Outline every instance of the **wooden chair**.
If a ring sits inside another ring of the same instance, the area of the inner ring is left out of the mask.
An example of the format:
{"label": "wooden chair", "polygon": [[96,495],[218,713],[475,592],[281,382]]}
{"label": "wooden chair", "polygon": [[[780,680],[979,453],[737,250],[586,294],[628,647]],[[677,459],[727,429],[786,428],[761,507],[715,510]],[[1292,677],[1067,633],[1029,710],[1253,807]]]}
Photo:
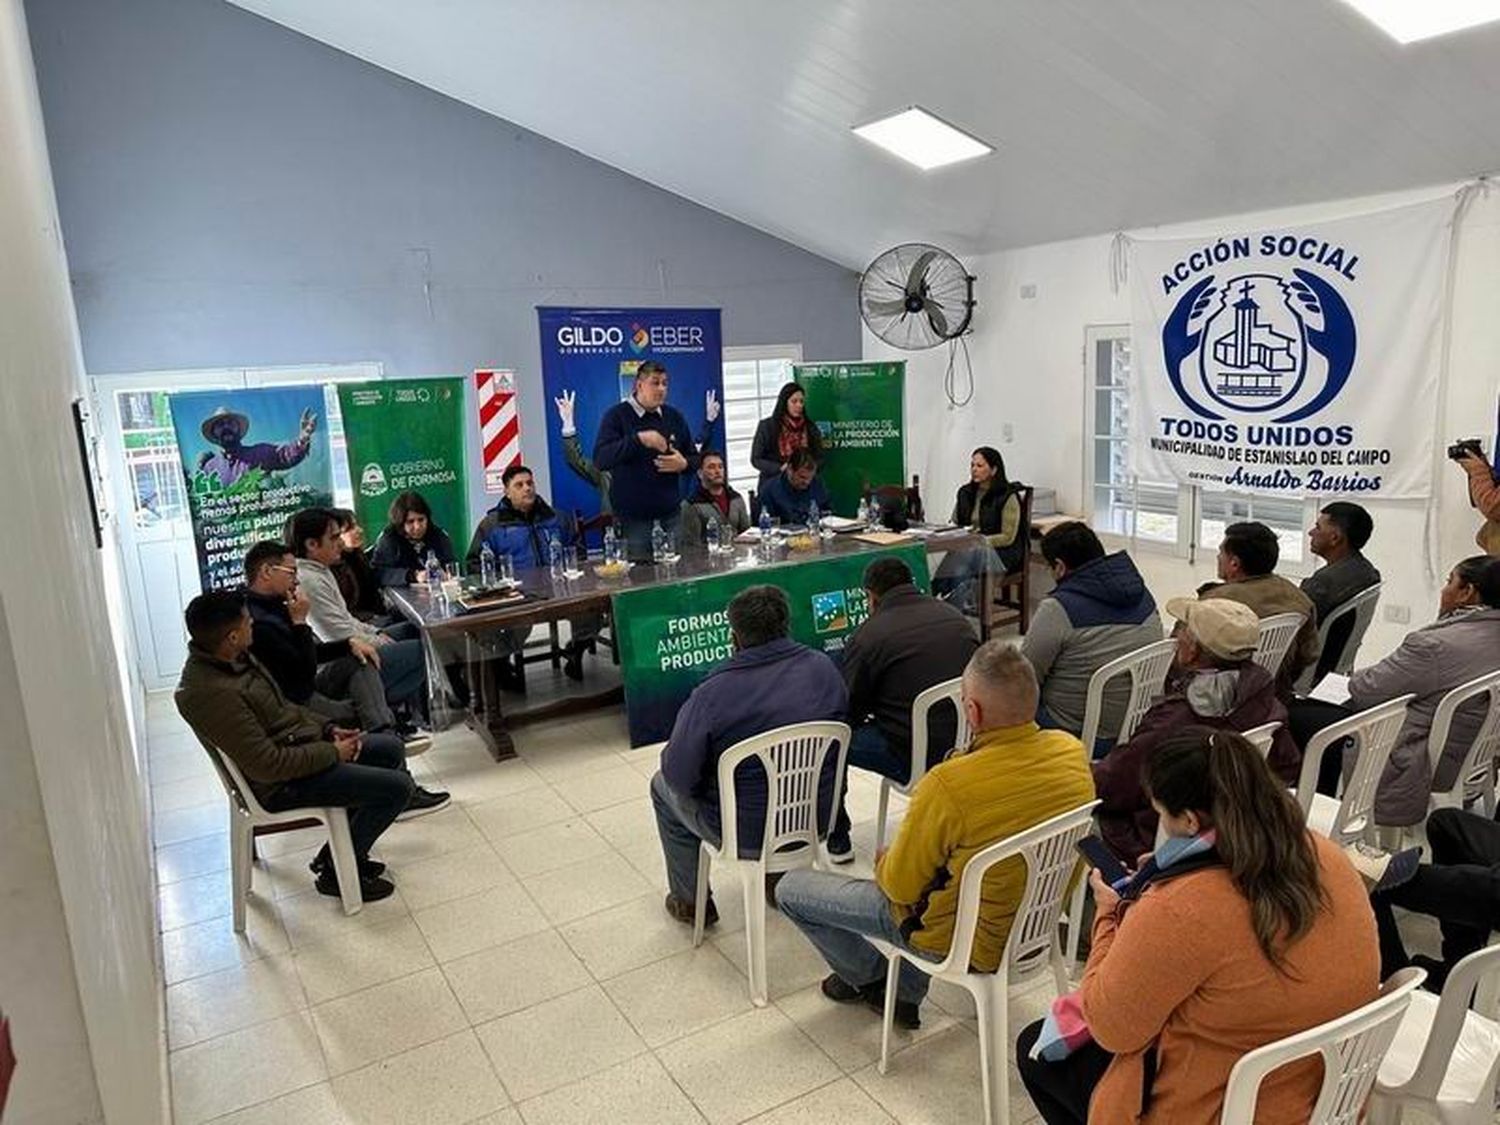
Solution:
{"label": "wooden chair", "polygon": [[[1015,572],[1006,574],[995,582],[995,596],[984,609],[983,634],[986,638],[993,635],[994,629],[1017,623],[1020,634],[1024,635],[1029,627],[1031,608],[1029,573],[1030,567],[1029,549],[1020,568]],[[1017,485],[1016,492],[1021,508],[1016,535],[1029,537],[1033,492],[1032,485]]]}

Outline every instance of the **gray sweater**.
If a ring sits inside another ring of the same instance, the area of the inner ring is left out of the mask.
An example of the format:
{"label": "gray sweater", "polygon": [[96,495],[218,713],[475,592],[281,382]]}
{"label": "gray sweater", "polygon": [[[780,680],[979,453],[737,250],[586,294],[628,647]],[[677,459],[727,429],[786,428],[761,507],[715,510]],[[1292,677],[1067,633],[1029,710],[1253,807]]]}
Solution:
{"label": "gray sweater", "polygon": [[308,597],[310,604],[308,622],[319,640],[326,642],[348,640],[352,635],[371,641],[379,631],[373,626],[357,618],[349,611],[334,575],[327,566],[307,558],[297,558],[298,585]]}

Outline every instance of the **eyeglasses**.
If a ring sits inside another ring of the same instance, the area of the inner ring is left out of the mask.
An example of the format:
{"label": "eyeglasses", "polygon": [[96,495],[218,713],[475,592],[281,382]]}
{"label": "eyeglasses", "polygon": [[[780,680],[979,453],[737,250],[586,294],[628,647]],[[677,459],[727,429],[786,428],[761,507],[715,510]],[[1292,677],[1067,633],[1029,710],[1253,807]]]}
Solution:
{"label": "eyeglasses", "polygon": [[296,567],[283,564],[273,564],[269,569],[286,574],[290,574],[294,575],[298,572]]}

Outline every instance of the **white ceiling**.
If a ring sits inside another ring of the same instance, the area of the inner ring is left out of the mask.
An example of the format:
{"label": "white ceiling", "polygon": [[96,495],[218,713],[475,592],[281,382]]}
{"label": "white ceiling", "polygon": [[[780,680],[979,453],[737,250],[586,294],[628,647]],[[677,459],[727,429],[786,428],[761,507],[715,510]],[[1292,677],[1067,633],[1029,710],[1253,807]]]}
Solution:
{"label": "white ceiling", "polygon": [[[892,243],[922,238],[966,254],[1162,223],[1445,182],[1500,168],[1500,24],[1402,48],[1337,0],[694,0],[230,0],[245,8],[856,269]],[[998,147],[991,157],[922,174],[851,135],[850,127],[916,102]]]}

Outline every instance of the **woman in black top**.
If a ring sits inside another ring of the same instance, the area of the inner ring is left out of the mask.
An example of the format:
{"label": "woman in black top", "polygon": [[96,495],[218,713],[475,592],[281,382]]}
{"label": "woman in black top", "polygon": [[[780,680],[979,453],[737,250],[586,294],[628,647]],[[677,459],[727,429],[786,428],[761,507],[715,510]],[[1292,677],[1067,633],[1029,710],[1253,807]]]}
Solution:
{"label": "woman in black top", "polygon": [[433,553],[445,569],[457,558],[448,534],[432,521],[430,507],[422,496],[414,490],[400,493],[391,506],[388,525],[377,542],[371,562],[382,586],[408,585],[423,580],[428,552]]}
{"label": "woman in black top", "polygon": [[970,528],[988,537],[1007,574],[1016,571],[1024,563],[1027,543],[1020,527],[1021,504],[1015,485],[1008,481],[1002,456],[994,447],[978,447],[971,456],[971,481],[958,489],[951,521],[955,526]]}
{"label": "woman in black top", "polygon": [[751,447],[751,463],[759,472],[758,492],[786,469],[792,453],[798,448],[806,448],[820,465],[824,456],[824,445],[818,425],[807,417],[805,409],[806,390],[796,382],[789,382],[781,388],[772,414],[758,423]]}

